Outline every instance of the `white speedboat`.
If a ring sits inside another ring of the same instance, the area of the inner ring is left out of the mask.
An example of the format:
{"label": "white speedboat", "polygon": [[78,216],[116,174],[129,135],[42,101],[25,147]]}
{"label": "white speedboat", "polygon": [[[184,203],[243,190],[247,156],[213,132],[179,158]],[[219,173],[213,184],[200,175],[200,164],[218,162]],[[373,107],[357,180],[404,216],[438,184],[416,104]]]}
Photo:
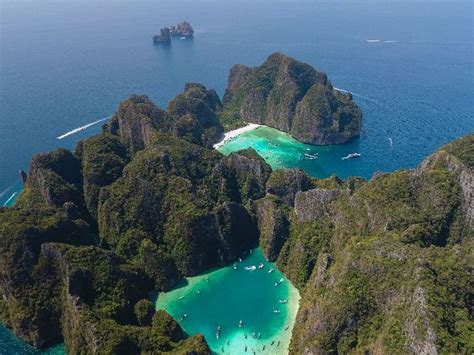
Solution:
{"label": "white speedboat", "polygon": [[261,262],[258,266],[259,269],[263,269],[264,268],[264,264],[262,263]]}
{"label": "white speedboat", "polygon": [[181,296],[177,299],[180,300],[184,299],[184,296]]}
{"label": "white speedboat", "polygon": [[341,159],[343,160],[347,160],[359,157],[361,157],[361,154],[356,152],[355,153],[351,153],[346,156]]}
{"label": "white speedboat", "polygon": [[243,322],[241,319],[239,322],[239,328],[242,328],[243,324]]}
{"label": "white speedboat", "polygon": [[237,270],[237,266],[235,263],[233,266],[234,271],[235,270]]}
{"label": "white speedboat", "polygon": [[288,303],[288,300],[286,299],[282,300],[279,300],[280,305],[281,304],[285,304]]}
{"label": "white speedboat", "polygon": [[272,273],[274,270],[272,267],[268,272],[268,273]]}
{"label": "white speedboat", "polygon": [[281,310],[274,309],[273,312],[274,313],[280,314],[281,312]]}
{"label": "white speedboat", "polygon": [[250,266],[247,266],[243,268],[246,270],[252,271],[256,270],[257,267],[254,265]]}

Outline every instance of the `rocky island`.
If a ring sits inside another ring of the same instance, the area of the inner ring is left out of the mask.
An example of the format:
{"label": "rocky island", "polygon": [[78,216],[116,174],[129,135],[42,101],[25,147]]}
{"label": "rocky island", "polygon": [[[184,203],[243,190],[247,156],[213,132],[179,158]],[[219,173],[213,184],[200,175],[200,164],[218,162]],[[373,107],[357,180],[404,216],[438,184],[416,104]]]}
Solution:
{"label": "rocky island", "polygon": [[309,65],[280,53],[273,53],[262,65],[253,68],[240,65],[236,65],[231,69],[227,87],[223,101],[223,121],[233,128],[237,122],[255,123],[269,126],[288,133],[301,142],[318,145],[339,144],[347,142],[360,134],[362,119],[362,112],[353,101],[351,93],[344,93],[333,88],[326,74],[317,71]]}
{"label": "rocky island", "polygon": [[[361,113],[349,96],[339,96],[324,76],[306,65],[276,53],[259,68],[233,67],[223,105],[214,90],[192,82],[163,110],[144,96],[133,95],[122,103],[100,134],[80,141],[73,152],[62,149],[33,156],[22,194],[14,207],[0,209],[0,321],[18,336],[39,349],[63,341],[71,354],[84,353],[139,354],[144,353],[211,354],[203,335],[187,335],[166,311],[155,311],[149,299],[150,292],[165,292],[184,277],[235,261],[243,251],[258,245],[299,290],[302,296],[289,351],[294,354],[347,353],[470,353],[472,349],[472,326],[474,219],[474,135],[461,138],[431,154],[417,169],[377,174],[369,181],[359,178],[314,179],[300,170],[273,170],[252,148],[224,156],[212,147],[232,117],[272,124],[318,144],[341,143],[359,133]],[[300,127],[312,127],[306,137]]]}
{"label": "rocky island", "polygon": [[188,22],[184,21],[181,23],[160,29],[160,34],[153,36],[153,44],[170,44],[172,37],[178,37],[181,39],[193,39],[194,31],[191,25]]}

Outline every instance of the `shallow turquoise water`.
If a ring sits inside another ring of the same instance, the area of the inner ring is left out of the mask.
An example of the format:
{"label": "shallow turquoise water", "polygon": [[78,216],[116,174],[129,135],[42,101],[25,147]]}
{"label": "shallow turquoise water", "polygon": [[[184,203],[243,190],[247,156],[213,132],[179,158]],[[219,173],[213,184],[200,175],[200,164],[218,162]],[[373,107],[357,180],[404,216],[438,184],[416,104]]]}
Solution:
{"label": "shallow turquoise water", "polygon": [[[374,171],[367,162],[372,159],[371,152],[363,152],[360,158],[348,160],[341,159],[350,153],[362,151],[358,139],[343,145],[317,146],[302,143],[285,133],[269,127],[262,126],[250,131],[245,132],[220,147],[219,151],[225,154],[229,154],[236,151],[250,147],[254,149],[271,165],[273,169],[286,168],[301,168],[314,177],[325,178],[333,174],[343,178],[356,175],[369,178]],[[393,153],[389,148],[386,153],[388,160]]]}
{"label": "shallow turquoise water", "polygon": [[250,131],[245,132],[223,145],[219,149],[222,153],[227,154],[243,149],[251,147],[255,149],[274,169],[281,168],[302,168],[309,174],[316,177],[323,178],[327,177],[336,172],[338,176],[345,178],[351,175],[359,175],[369,178],[372,171],[363,169],[365,160],[367,159],[365,151],[360,158],[349,160],[342,160],[342,158],[350,153],[360,151],[360,148],[357,140],[344,145],[322,146],[315,146],[302,143],[285,133],[269,127],[262,126]]}
{"label": "shallow turquoise water", "polygon": [[[205,273],[195,277],[188,278],[170,292],[159,294],[156,303],[156,309],[166,309],[180,324],[186,333],[191,334],[203,333],[213,352],[229,354],[244,354],[246,345],[249,355],[254,349],[256,353],[262,352],[265,345],[265,353],[278,354],[286,354],[289,343],[300,296],[296,288],[279,272],[274,264],[267,261],[258,247],[240,262],[236,263],[237,270],[232,265]],[[250,265],[257,266],[262,262],[265,268],[252,271],[243,268]],[[218,326],[222,327],[219,339],[216,338],[216,330]],[[283,282],[277,286],[274,284],[283,278]],[[241,329],[238,325],[241,319],[243,323]],[[288,299],[288,303],[279,303]],[[275,270],[269,273],[270,268]]]}

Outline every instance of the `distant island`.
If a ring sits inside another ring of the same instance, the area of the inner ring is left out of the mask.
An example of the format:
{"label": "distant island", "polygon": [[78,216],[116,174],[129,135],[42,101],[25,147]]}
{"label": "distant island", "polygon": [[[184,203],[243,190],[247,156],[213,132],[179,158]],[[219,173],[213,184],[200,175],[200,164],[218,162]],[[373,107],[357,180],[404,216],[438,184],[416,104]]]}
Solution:
{"label": "distant island", "polygon": [[[474,134],[456,140],[428,156],[416,169],[376,174],[369,181],[358,177],[317,179],[298,169],[274,169],[251,148],[224,155],[213,147],[227,131],[253,123],[274,126],[312,144],[343,143],[359,135],[362,113],[350,96],[336,92],[324,73],[280,53],[273,54],[259,68],[233,67],[223,103],[215,91],[197,83],[190,83],[162,110],[145,95],[134,95],[122,102],[99,134],[78,142],[74,151],[62,149],[34,155],[24,179],[24,188],[15,206],[0,209],[0,321],[22,339],[39,349],[64,341],[69,354],[149,354],[153,353],[212,354],[204,336],[186,333],[167,311],[156,311],[149,294],[168,291],[184,277],[236,262],[241,254],[259,245],[268,261],[273,261],[302,295],[294,329],[285,328],[291,335],[290,354],[380,353],[472,353],[472,259],[474,220]],[[269,353],[276,345],[265,343],[265,333],[261,341]]]}
{"label": "distant island", "polygon": [[194,31],[189,22],[183,21],[183,22],[167,27],[160,29],[160,33],[152,37],[155,44],[170,44],[173,37],[178,37],[181,39],[192,39],[194,35]]}

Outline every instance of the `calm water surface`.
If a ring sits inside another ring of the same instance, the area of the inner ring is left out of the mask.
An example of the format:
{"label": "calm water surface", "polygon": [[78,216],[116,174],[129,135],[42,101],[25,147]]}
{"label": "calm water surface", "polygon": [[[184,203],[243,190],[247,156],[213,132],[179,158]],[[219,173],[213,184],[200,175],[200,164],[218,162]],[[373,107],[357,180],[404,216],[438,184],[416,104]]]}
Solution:
{"label": "calm water surface", "polygon": [[[361,137],[347,145],[335,147],[309,148],[320,155],[320,159],[299,159],[306,148],[285,138],[282,143],[286,148],[283,154],[267,157],[282,166],[300,166],[313,175],[323,177],[335,173],[343,177],[350,175],[372,176],[372,172],[414,167],[424,158],[440,146],[459,136],[471,133],[474,127],[473,42],[473,1],[328,1],[172,0],[103,0],[40,1],[32,0],[0,0],[0,206],[7,202],[19,188],[18,169],[27,169],[32,154],[60,147],[72,148],[77,140],[98,132],[101,127],[95,126],[61,140],[55,138],[66,132],[110,115],[130,93],[148,94],[161,108],[190,81],[201,82],[223,94],[229,69],[235,63],[258,65],[272,52],[281,51],[309,63],[328,74],[334,86],[353,92],[354,98],[364,111],[363,131]],[[160,27],[184,20],[189,20],[197,32],[194,41],[175,41],[171,47],[152,46],[151,37]],[[262,130],[247,134],[265,153],[273,152],[269,144],[281,138],[278,133]],[[4,330],[0,335],[0,345],[9,344],[8,353],[22,352],[22,342],[12,343]],[[362,152],[362,158],[343,162],[341,157],[352,151]]]}
{"label": "calm water surface", "polygon": [[[165,309],[176,319],[188,334],[203,333],[212,351],[221,354],[243,354],[247,346],[247,353],[251,354],[253,349],[257,353],[262,353],[265,345],[266,353],[277,354],[286,354],[288,347],[300,297],[297,289],[279,272],[274,263],[269,263],[264,257],[261,250],[257,248],[250,254],[243,258],[242,262],[194,277],[188,278],[173,290],[159,295],[156,304],[157,309]],[[256,270],[246,270],[245,267],[255,266]],[[219,326],[221,330],[217,339],[216,331]],[[261,269],[257,268],[260,263],[265,266]],[[242,327],[238,326],[242,319]]]}

